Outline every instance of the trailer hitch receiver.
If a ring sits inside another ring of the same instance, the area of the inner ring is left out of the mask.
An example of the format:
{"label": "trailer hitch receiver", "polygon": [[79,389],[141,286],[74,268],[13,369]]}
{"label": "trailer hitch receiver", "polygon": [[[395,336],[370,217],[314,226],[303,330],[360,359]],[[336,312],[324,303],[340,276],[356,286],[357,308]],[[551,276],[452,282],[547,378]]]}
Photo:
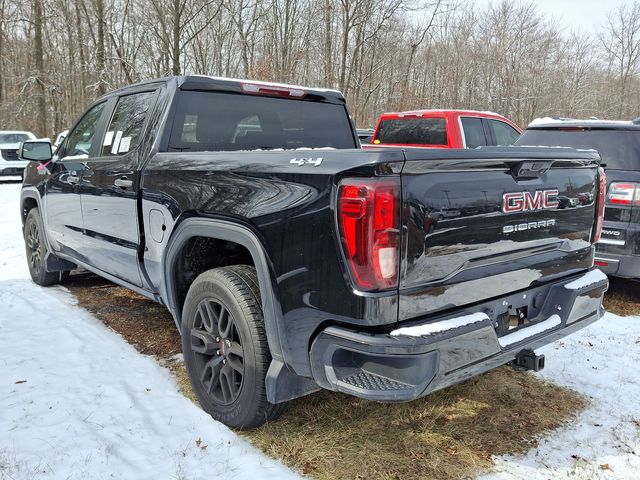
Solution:
{"label": "trailer hitch receiver", "polygon": [[529,349],[525,349],[527,350],[522,350],[510,364],[514,370],[519,371],[527,371],[531,370],[537,372],[543,369],[545,365],[545,355],[538,355],[533,351]]}

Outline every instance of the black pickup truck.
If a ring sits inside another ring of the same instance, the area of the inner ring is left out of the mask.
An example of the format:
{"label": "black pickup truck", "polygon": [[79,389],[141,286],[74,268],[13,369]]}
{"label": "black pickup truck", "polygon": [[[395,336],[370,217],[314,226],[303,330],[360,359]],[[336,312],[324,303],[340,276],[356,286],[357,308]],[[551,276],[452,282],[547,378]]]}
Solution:
{"label": "black pickup truck", "polygon": [[532,350],[592,323],[603,315],[602,297],[608,285],[605,275],[593,268],[594,248],[602,223],[604,177],[597,153],[572,150],[516,147],[469,150],[388,149],[362,150],[344,100],[340,92],[236,80],[191,76],[146,82],[115,91],[97,100],[75,125],[53,158],[48,142],[25,142],[20,156],[31,161],[25,174],[20,203],[29,268],[34,282],[45,286],[60,281],[78,265],[166,305],[182,334],[184,358],[195,391],[205,411],[232,427],[249,428],[276,417],[290,399],[324,388],[381,401],[408,401],[507,363],[521,369],[540,369],[544,360]]}

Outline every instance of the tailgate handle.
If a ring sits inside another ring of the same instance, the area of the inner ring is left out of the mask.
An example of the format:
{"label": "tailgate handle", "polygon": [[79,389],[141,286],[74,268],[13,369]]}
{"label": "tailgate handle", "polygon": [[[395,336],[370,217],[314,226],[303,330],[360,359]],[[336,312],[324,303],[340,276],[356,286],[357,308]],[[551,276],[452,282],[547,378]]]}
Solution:
{"label": "tailgate handle", "polygon": [[546,161],[529,161],[525,160],[514,164],[510,168],[512,174],[514,178],[519,179],[538,178],[548,171],[550,169],[553,162],[552,160]]}

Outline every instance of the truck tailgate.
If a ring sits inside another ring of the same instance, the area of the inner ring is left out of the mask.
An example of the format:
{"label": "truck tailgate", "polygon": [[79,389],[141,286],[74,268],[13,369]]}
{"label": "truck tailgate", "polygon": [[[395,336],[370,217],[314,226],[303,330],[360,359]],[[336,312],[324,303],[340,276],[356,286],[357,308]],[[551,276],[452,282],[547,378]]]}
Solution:
{"label": "truck tailgate", "polygon": [[407,161],[402,171],[403,229],[400,275],[399,321],[454,307],[459,307],[514,292],[591,267],[593,259],[591,237],[596,213],[597,191],[597,154],[564,149],[517,148],[454,150],[447,152],[418,149],[405,151]]}

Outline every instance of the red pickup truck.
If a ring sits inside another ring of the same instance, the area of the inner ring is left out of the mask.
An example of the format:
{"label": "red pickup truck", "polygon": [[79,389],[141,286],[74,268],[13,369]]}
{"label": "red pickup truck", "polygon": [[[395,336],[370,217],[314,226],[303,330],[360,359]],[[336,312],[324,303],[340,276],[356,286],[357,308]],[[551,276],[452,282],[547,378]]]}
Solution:
{"label": "red pickup truck", "polygon": [[385,113],[381,115],[376,126],[372,141],[372,145],[387,146],[400,146],[442,148],[475,148],[481,146],[512,145],[520,135],[522,131],[516,124],[506,118],[495,113],[466,110],[417,110],[397,113]]}

